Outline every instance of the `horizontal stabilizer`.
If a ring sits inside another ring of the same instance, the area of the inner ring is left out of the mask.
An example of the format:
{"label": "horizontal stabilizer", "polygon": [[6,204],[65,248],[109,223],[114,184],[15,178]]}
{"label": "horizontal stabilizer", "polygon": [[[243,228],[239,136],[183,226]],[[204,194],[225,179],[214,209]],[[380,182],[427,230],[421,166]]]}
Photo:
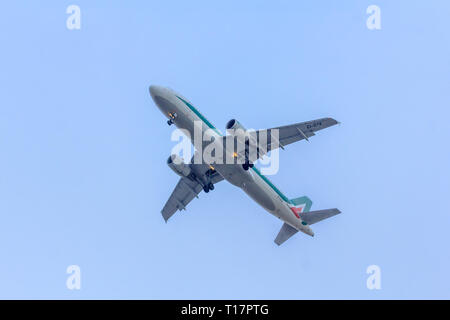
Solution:
{"label": "horizontal stabilizer", "polygon": [[303,213],[300,214],[302,220],[308,224],[311,225],[318,222],[336,215],[342,212],[336,208],[331,209],[321,210],[307,212]]}
{"label": "horizontal stabilizer", "polygon": [[284,223],[277,236],[275,240],[274,241],[277,245],[281,245],[283,243],[299,231],[286,223]]}

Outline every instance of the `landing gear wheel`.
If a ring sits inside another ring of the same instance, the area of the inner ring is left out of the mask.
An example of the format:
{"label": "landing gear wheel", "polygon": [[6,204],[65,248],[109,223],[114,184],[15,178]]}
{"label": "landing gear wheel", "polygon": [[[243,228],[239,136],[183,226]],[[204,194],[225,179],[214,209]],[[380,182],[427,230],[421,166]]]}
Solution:
{"label": "landing gear wheel", "polygon": [[245,171],[247,171],[249,168],[249,164],[248,163],[244,163],[242,166]]}
{"label": "landing gear wheel", "polygon": [[253,162],[252,164],[251,162],[249,165],[249,168],[253,168],[254,166]]}
{"label": "landing gear wheel", "polygon": [[208,185],[205,185],[203,188],[204,192],[206,193],[210,192],[208,191],[210,190]]}
{"label": "landing gear wheel", "polygon": [[169,113],[170,118],[167,122],[169,126],[173,124],[174,124],[174,120],[177,116],[177,114],[175,113]]}
{"label": "landing gear wheel", "polygon": [[210,191],[214,190],[214,185],[211,183],[209,183],[208,186],[209,190],[212,190]]}

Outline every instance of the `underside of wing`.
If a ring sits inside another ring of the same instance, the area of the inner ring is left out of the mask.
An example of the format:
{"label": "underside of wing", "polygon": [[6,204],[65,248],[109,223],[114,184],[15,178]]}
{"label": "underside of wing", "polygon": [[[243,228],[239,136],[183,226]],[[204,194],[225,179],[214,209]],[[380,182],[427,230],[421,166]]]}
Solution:
{"label": "underside of wing", "polygon": [[165,222],[174,214],[179,210],[185,210],[187,205],[204,189],[204,186],[210,183],[213,185],[223,180],[223,177],[215,171],[210,169],[208,165],[202,164],[192,164],[191,162],[190,166],[192,170],[192,174],[188,177],[181,177],[167,202],[161,212]]}
{"label": "underside of wing", "polygon": [[306,140],[315,135],[315,132],[330,127],[339,123],[333,118],[322,118],[319,119],[283,126],[262,130],[258,130],[253,133],[256,137],[257,144],[256,148],[257,152],[252,156],[248,157],[251,161],[255,161],[266,153],[278,148],[283,148],[287,145],[304,139]]}
{"label": "underside of wing", "polygon": [[312,136],[318,131],[329,127],[338,124],[336,120],[332,118],[323,118],[315,120],[279,127],[274,129],[279,129],[279,140],[283,146],[303,139],[307,139]]}
{"label": "underside of wing", "polygon": [[185,209],[189,202],[201,192],[202,186],[197,182],[195,182],[185,177],[180,178],[180,179],[171,195],[161,212],[163,217],[166,222],[176,211],[180,210]]}

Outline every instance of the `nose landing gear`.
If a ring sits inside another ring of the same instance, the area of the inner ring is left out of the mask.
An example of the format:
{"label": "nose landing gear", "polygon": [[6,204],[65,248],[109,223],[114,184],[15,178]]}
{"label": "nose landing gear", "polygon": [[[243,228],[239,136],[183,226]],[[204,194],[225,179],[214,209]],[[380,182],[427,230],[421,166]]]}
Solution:
{"label": "nose landing gear", "polygon": [[169,126],[175,123],[174,122],[174,121],[177,116],[177,114],[175,113],[169,113],[169,115],[170,119],[167,122],[167,123]]}

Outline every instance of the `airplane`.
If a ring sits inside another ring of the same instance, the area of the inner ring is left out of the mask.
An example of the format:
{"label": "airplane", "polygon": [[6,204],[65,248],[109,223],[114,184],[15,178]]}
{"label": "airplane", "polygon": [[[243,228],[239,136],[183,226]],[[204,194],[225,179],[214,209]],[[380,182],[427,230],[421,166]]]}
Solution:
{"label": "airplane", "polygon": [[[254,166],[254,162],[272,150],[285,147],[290,144],[302,140],[307,140],[320,130],[338,124],[336,120],[329,118],[325,118],[257,131],[257,135],[265,132],[268,136],[267,140],[246,138],[244,148],[237,153],[234,146],[232,150],[227,149],[229,144],[227,139],[231,136],[233,143],[239,138],[237,133],[239,129],[245,133],[246,129],[235,119],[228,121],[226,127],[228,135],[222,135],[220,131],[197,110],[189,100],[171,89],[161,86],[151,85],[149,89],[151,97],[159,109],[167,118],[168,125],[173,125],[190,133],[191,143],[196,147],[194,139],[195,123],[200,124],[199,128],[203,134],[207,134],[209,142],[213,141],[227,152],[231,152],[234,158],[241,159],[232,163],[209,163],[203,159],[199,162],[194,161],[194,156],[188,164],[176,154],[172,154],[167,161],[168,165],[180,178],[176,186],[161,212],[165,222],[178,211],[185,210],[187,206],[202,190],[206,193],[214,189],[214,185],[225,180],[238,187],[267,211],[284,222],[274,241],[277,245],[281,245],[299,231],[311,236],[315,236],[310,225],[341,213],[337,208],[311,211],[312,201],[306,196],[290,199],[285,196],[275,185]],[[256,155],[249,155],[249,143],[256,147]],[[278,132],[278,137],[273,139],[272,132]],[[200,143],[206,144],[207,140]]]}

